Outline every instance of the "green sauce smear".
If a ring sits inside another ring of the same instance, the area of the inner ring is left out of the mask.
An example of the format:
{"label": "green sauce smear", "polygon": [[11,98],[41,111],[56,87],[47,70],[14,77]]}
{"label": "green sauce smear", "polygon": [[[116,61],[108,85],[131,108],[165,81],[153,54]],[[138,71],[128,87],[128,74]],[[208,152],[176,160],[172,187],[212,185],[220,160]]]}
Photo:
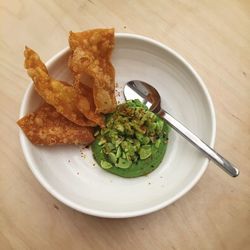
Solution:
{"label": "green sauce smear", "polygon": [[98,164],[105,170],[111,173],[122,177],[131,178],[142,176],[151,172],[159,166],[162,161],[167,148],[169,127],[165,121],[147,109],[147,107],[138,100],[132,100],[122,104],[118,105],[115,112],[107,116],[106,121],[106,127],[96,132],[97,137],[92,146],[93,155]]}

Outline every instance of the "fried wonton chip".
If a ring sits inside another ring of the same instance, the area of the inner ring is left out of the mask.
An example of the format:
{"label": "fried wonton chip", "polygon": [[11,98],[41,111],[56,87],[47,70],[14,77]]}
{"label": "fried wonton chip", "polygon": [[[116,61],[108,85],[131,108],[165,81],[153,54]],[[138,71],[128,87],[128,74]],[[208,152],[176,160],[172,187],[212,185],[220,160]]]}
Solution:
{"label": "fried wonton chip", "polygon": [[44,103],[38,110],[32,113],[27,115],[19,120],[17,122],[28,138],[33,144],[45,145],[68,144],[81,144],[88,145],[94,141],[94,138],[92,128],[88,127],[83,127],[75,124],[67,119],[56,111],[54,107],[48,104]]}
{"label": "fried wonton chip", "polygon": [[94,101],[96,109],[95,112],[98,113],[102,113],[106,114],[114,111],[116,106],[115,91],[115,71],[113,66],[110,60],[112,51],[114,47],[114,29],[96,29],[77,33],[70,32],[69,39],[69,44],[72,52],[68,64],[74,75],[75,79],[75,83],[80,82],[81,78],[81,74],[86,74],[94,78],[93,91]]}
{"label": "fried wonton chip", "polygon": [[47,68],[40,59],[37,53],[30,48],[26,47],[24,52],[25,60],[25,67],[29,75],[32,79],[34,83],[35,88],[38,93],[46,102],[55,107],[58,112],[71,121],[79,125],[84,126],[96,126],[96,124],[88,119],[80,112],[76,106],[76,101],[79,97],[77,92],[75,88],[71,85],[64,82],[53,79],[48,74]]}
{"label": "fried wonton chip", "polygon": [[90,120],[94,122],[103,128],[105,126],[104,117],[102,114],[99,114],[95,113],[95,107],[93,95],[93,89],[90,87],[79,82],[74,85],[77,90],[79,95],[78,96],[76,103],[78,109]]}

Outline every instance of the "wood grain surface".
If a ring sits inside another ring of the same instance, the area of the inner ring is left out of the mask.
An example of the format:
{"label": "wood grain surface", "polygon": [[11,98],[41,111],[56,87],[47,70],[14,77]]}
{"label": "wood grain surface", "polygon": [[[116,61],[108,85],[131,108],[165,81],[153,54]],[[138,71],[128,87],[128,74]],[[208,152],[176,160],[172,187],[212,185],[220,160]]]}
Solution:
{"label": "wood grain surface", "polygon": [[[57,1],[41,0],[37,1],[23,0],[0,0],[0,69],[1,82],[0,96],[1,134],[0,155],[1,159],[0,190],[0,249],[214,249],[230,249],[235,250],[250,249],[250,0],[181,0],[177,1],[163,0],[124,1],[120,0]],[[16,122],[24,93],[30,81],[23,67],[23,48],[27,45],[37,50],[44,59],[48,59],[67,45],[68,30],[79,31],[98,27],[115,27],[117,32],[129,32],[144,35],[160,41],[183,55],[194,67],[203,79],[211,95],[216,111],[217,125],[216,150],[240,167],[241,173],[238,178],[231,178],[212,163],[197,185],[185,196],[170,206],[159,211],[145,216],[128,219],[102,219],[79,213],[62,204],[50,195],[38,182],[29,170],[20,146]]]}

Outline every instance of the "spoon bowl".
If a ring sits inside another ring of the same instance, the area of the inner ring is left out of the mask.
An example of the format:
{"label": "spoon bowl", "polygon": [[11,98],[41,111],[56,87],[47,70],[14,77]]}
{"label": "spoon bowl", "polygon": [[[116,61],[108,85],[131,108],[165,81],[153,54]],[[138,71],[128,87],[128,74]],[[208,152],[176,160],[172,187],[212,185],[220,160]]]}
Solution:
{"label": "spoon bowl", "polygon": [[143,81],[133,80],[135,81],[130,81],[125,85],[124,89],[124,93],[125,97],[127,100],[138,99],[144,104],[153,112],[158,113],[160,110],[161,102],[161,98],[157,90],[152,86]]}

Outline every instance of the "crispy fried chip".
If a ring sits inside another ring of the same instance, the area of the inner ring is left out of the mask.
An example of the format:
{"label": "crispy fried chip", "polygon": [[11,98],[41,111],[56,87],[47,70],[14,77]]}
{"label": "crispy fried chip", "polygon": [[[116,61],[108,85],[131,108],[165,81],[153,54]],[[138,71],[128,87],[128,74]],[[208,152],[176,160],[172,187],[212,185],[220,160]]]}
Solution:
{"label": "crispy fried chip", "polygon": [[90,120],[94,122],[100,126],[100,127],[104,127],[105,126],[104,119],[103,115],[95,113],[95,106],[93,96],[93,89],[90,87],[79,82],[74,85],[77,90],[79,94],[79,95],[76,102],[77,108]]}
{"label": "crispy fried chip", "polygon": [[69,63],[68,64],[74,75],[75,79],[75,83],[80,82],[82,73],[90,76],[94,78],[93,91],[94,101],[96,109],[95,112],[98,113],[108,113],[113,112],[116,106],[115,91],[115,71],[113,66],[110,61],[111,54],[114,46],[114,29],[96,29],[92,30],[76,33],[70,32],[69,39],[69,43],[72,53],[69,59]]}
{"label": "crispy fried chip", "polygon": [[32,113],[27,115],[19,120],[17,122],[28,138],[33,144],[45,145],[68,144],[81,144],[88,145],[94,141],[93,133],[92,128],[88,127],[83,127],[75,124],[67,119],[56,111],[54,107],[50,105],[45,103],[36,111]]}
{"label": "crispy fried chip", "polygon": [[80,112],[76,106],[76,101],[80,98],[75,88],[71,85],[54,79],[49,76],[46,67],[40,59],[37,53],[30,49],[31,48],[26,47],[24,52],[25,60],[25,67],[29,75],[33,80],[35,88],[39,95],[48,103],[55,107],[57,111],[71,121],[79,125],[84,126],[95,126],[96,124],[88,119]]}

